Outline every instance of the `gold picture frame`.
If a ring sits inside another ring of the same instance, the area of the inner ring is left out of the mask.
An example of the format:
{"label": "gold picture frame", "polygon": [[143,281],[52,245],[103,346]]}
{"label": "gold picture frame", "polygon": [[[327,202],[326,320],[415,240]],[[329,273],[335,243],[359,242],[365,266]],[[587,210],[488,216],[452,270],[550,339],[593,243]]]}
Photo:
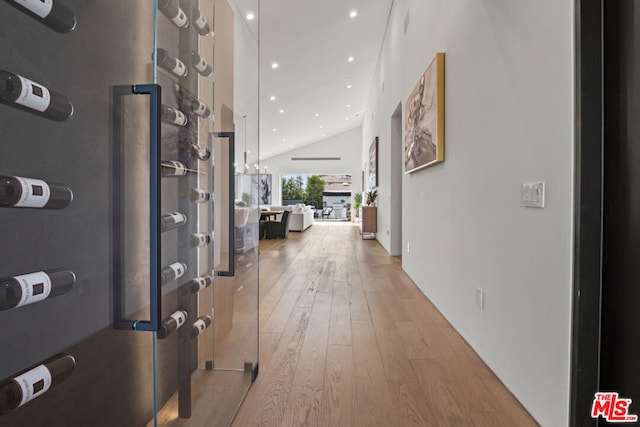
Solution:
{"label": "gold picture frame", "polygon": [[444,161],[444,92],[445,84],[444,67],[445,53],[438,52],[407,99],[405,106],[404,164],[406,173],[410,173],[436,164]]}

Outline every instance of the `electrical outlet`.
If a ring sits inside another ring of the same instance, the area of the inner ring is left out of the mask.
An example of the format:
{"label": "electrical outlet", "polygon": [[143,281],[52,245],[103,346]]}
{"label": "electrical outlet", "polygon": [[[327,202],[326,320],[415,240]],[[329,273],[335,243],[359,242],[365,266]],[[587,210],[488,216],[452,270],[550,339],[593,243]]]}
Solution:
{"label": "electrical outlet", "polygon": [[522,206],[526,207],[541,208],[545,207],[545,182],[533,182],[529,183],[522,183],[521,200]]}
{"label": "electrical outlet", "polygon": [[476,288],[476,304],[478,308],[483,309],[484,309],[484,290],[480,288]]}
{"label": "electrical outlet", "polygon": [[411,244],[409,243],[407,243],[407,253],[410,253],[411,249]]}

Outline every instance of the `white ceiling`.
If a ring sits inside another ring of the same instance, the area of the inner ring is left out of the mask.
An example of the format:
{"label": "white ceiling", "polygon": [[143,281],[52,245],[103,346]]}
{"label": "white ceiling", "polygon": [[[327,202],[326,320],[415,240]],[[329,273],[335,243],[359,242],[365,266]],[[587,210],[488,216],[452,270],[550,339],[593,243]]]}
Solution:
{"label": "white ceiling", "polygon": [[[393,0],[261,0],[258,13],[256,0],[235,0],[236,6],[244,16],[250,11],[256,15],[256,19],[248,23],[253,33],[259,24],[260,56],[260,158],[264,159],[331,136],[361,125],[389,15]],[[356,18],[349,18],[352,10],[358,11]],[[272,62],[278,62],[278,68],[272,69]],[[347,61],[350,56],[355,59],[351,62]],[[273,102],[271,96],[277,97]]]}

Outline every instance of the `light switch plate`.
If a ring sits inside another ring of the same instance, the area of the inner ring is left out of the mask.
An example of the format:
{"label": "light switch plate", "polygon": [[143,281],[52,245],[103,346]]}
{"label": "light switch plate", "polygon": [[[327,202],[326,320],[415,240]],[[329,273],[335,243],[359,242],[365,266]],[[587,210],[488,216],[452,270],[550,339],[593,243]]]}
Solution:
{"label": "light switch plate", "polygon": [[523,183],[522,187],[521,200],[522,206],[526,207],[539,208],[545,208],[545,182],[530,182],[528,183]]}

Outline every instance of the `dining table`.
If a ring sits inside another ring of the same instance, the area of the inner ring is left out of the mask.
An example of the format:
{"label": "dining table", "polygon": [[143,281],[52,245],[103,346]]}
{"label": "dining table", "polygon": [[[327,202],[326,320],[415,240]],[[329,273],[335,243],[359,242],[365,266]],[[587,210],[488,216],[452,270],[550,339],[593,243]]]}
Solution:
{"label": "dining table", "polygon": [[281,215],[284,211],[264,211],[264,210],[260,212],[261,214],[261,220],[264,219],[268,220],[266,221],[271,221],[271,219],[272,217],[274,221],[277,217],[277,215]]}

